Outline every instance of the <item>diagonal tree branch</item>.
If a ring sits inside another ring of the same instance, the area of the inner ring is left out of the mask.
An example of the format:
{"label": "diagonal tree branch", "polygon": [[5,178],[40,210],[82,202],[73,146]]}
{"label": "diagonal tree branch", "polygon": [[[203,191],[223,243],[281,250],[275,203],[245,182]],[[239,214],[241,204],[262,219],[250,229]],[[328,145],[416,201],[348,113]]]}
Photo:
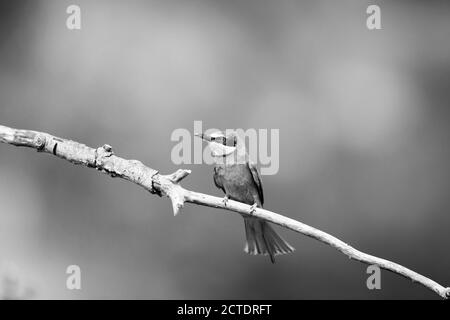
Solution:
{"label": "diagonal tree branch", "polygon": [[209,207],[219,208],[243,214],[249,214],[318,240],[331,246],[349,257],[356,260],[369,265],[375,265],[403,276],[426,287],[445,299],[450,298],[450,287],[444,287],[431,279],[394,262],[364,253],[333,236],[322,231],[295,220],[261,208],[251,211],[249,205],[231,200],[224,202],[222,198],[212,196],[188,190],[180,186],[179,182],[190,174],[190,170],[179,170],[169,175],[161,175],[158,171],[148,167],[136,160],[127,160],[114,155],[111,146],[107,145],[94,149],[77,142],[60,138],[41,132],[15,129],[0,125],[0,142],[13,145],[33,148],[40,152],[49,153],[72,163],[94,168],[113,177],[119,177],[132,182],[159,196],[168,196],[171,200],[175,216],[186,202]]}

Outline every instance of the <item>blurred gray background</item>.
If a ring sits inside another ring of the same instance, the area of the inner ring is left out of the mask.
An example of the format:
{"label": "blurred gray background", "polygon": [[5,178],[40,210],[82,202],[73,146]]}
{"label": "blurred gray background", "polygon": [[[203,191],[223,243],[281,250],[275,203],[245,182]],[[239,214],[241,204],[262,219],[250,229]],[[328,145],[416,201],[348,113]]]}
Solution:
{"label": "blurred gray background", "polygon": [[[450,285],[450,196],[450,123],[450,1],[212,1],[77,1],[1,1],[0,11],[0,125],[44,131],[96,147],[108,142],[122,157],[138,159],[166,174],[180,168],[171,162],[171,133],[178,128],[193,130],[193,120],[202,120],[205,128],[280,128],[280,169],[277,175],[263,176],[266,207],[333,234],[361,250],[401,263],[443,284]],[[7,265],[16,278],[32,289],[34,298],[216,299],[241,298],[325,299],[438,298],[433,292],[389,272],[382,271],[382,290],[369,291],[366,286],[366,266],[351,260],[324,244],[286,230],[276,229],[298,249],[293,256],[281,256],[273,266],[267,257],[250,257],[243,252],[244,226],[240,216],[189,204],[178,217],[173,217],[169,200],[156,197],[136,186],[34,151],[0,144],[0,263]],[[182,165],[194,171],[182,184],[189,189],[222,196],[212,182],[212,168],[206,165]],[[65,286],[67,265],[78,264],[82,271],[82,291],[68,291]],[[82,31],[69,31],[66,27],[66,7],[77,3],[82,9]],[[366,27],[366,8],[370,4],[381,5],[382,30],[369,31]]]}

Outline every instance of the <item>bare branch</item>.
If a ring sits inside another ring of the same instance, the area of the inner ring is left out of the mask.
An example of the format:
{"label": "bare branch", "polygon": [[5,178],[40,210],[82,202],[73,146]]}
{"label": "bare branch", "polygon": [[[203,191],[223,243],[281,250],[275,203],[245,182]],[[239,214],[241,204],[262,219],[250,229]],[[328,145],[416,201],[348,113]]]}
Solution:
{"label": "bare branch", "polygon": [[436,293],[444,299],[450,298],[450,287],[446,288],[434,281],[403,266],[388,260],[367,254],[356,249],[335,237],[329,234],[295,220],[261,208],[251,211],[249,205],[231,200],[224,202],[222,198],[216,197],[201,193],[194,192],[183,188],[179,185],[180,181],[190,174],[189,170],[179,170],[169,175],[161,175],[158,171],[148,167],[136,160],[127,160],[114,155],[111,146],[107,145],[94,149],[80,143],[56,137],[49,134],[40,132],[14,129],[0,125],[0,142],[13,145],[33,148],[39,151],[51,154],[75,164],[79,164],[96,169],[113,177],[119,177],[132,182],[159,196],[166,196],[171,199],[174,215],[178,214],[180,210],[186,202],[204,206],[223,209],[242,214],[249,214],[318,240],[332,247],[353,259],[369,265],[375,265],[403,276],[428,288]]}

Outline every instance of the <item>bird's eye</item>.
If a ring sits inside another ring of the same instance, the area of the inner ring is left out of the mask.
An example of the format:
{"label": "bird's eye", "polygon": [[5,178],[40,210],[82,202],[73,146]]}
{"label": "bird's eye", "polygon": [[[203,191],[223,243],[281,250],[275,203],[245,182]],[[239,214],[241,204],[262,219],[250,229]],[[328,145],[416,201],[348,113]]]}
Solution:
{"label": "bird's eye", "polygon": [[216,137],[211,137],[211,141],[215,141],[216,139]]}
{"label": "bird's eye", "polygon": [[220,136],[218,137],[216,137],[215,141],[220,144],[223,144],[224,142],[224,138]]}

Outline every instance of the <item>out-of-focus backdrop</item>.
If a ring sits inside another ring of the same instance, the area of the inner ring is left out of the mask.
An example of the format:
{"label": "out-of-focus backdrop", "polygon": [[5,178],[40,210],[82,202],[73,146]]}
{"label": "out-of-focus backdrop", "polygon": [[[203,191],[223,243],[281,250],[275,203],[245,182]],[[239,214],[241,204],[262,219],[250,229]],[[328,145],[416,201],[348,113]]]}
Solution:
{"label": "out-of-focus backdrop", "polygon": [[[96,147],[108,142],[120,156],[140,160],[166,174],[180,167],[171,162],[172,132],[179,127],[193,130],[193,120],[202,120],[205,128],[280,128],[280,169],[277,175],[263,177],[267,208],[327,231],[362,250],[400,263],[444,284],[450,284],[450,147],[450,1],[209,1],[20,1],[1,1],[0,10],[0,125],[44,131]],[[366,266],[350,260],[330,247],[287,230],[276,229],[298,249],[294,255],[280,257],[274,266],[267,257],[250,257],[243,252],[244,226],[239,216],[188,204],[179,216],[173,217],[169,200],[156,197],[133,185],[31,150],[0,144],[0,261],[13,277],[2,282],[20,281],[33,298],[149,298],[154,299],[299,298],[437,298],[430,290],[382,270],[382,290],[368,291]],[[182,184],[189,189],[221,196],[221,192],[213,186],[212,168],[206,165],[182,165],[194,171]],[[66,266],[77,263],[82,270],[82,291],[66,290]],[[82,30],[72,32],[66,28],[66,8],[73,3],[81,7]],[[378,4],[381,8],[382,31],[366,29],[367,5]]]}

